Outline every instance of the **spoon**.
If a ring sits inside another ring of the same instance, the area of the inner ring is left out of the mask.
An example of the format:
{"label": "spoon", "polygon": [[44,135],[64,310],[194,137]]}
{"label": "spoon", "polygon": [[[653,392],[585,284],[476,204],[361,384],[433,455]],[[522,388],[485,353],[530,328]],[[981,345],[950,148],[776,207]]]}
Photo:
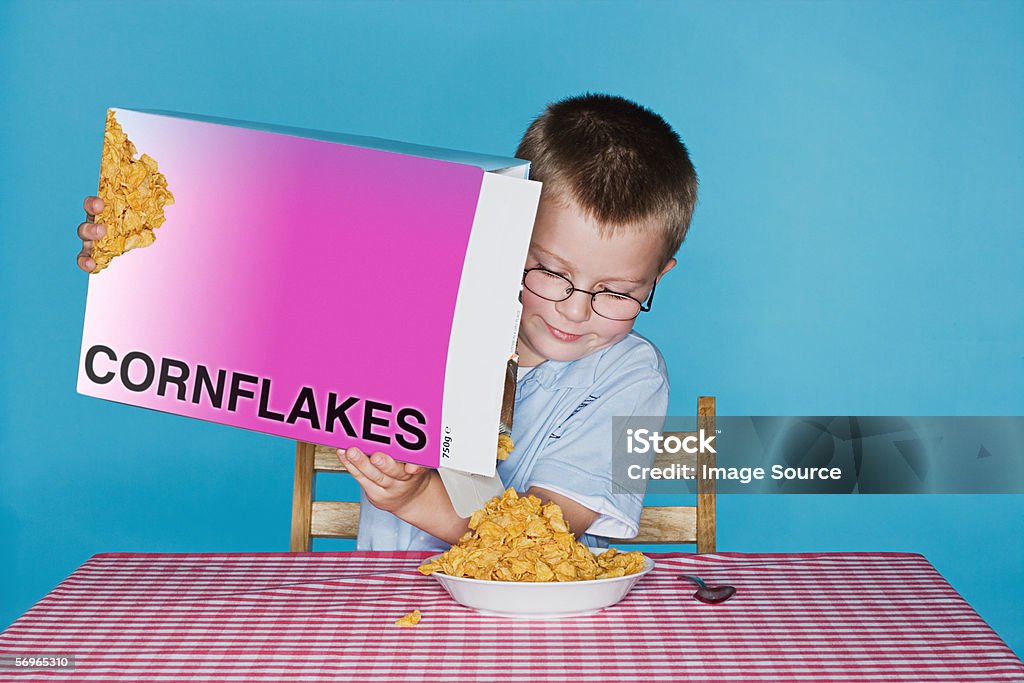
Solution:
{"label": "spoon", "polygon": [[697,600],[709,604],[716,604],[724,602],[733,596],[736,592],[736,588],[732,586],[726,585],[708,587],[704,581],[698,577],[690,575],[681,575],[676,578],[690,581],[699,587],[693,596]]}

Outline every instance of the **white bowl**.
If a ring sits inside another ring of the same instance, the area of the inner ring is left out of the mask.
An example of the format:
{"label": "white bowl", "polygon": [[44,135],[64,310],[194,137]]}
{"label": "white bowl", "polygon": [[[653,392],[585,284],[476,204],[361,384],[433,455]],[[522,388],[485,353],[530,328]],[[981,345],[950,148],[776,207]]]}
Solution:
{"label": "white bowl", "polygon": [[[655,562],[646,556],[644,568],[639,572],[621,577],[567,582],[518,582],[487,580],[451,576],[438,572],[431,574],[456,602],[485,614],[526,619],[550,619],[593,614],[622,600],[640,579],[654,568]],[[595,555],[603,553],[605,548],[590,548]],[[441,556],[436,555],[425,561],[429,562]]]}

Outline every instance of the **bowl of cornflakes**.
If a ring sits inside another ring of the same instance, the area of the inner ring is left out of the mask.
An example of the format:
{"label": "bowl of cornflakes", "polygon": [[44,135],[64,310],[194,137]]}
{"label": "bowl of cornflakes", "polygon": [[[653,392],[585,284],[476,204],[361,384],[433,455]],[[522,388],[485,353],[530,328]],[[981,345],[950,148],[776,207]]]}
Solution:
{"label": "bowl of cornflakes", "polygon": [[620,602],[655,563],[638,552],[620,552],[613,548],[588,548],[576,540],[556,503],[542,503],[535,495],[520,496],[511,488],[501,496],[493,499],[471,516],[469,532],[446,552],[427,559],[418,571],[435,578],[456,602],[484,613],[518,618],[557,618],[590,614]]}

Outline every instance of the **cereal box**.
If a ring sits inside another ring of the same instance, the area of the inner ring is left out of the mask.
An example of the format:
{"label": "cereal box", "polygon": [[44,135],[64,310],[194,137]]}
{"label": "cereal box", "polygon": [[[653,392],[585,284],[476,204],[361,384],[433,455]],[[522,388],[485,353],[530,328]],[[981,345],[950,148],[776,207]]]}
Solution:
{"label": "cereal box", "polygon": [[109,231],[93,248],[97,267],[89,279],[77,389],[84,395],[319,444],[385,452],[402,461],[482,475],[493,475],[506,363],[514,352],[520,311],[518,293],[541,185],[528,179],[528,162],[378,139],[161,112],[113,109],[107,111],[99,193],[107,206],[97,218]]}

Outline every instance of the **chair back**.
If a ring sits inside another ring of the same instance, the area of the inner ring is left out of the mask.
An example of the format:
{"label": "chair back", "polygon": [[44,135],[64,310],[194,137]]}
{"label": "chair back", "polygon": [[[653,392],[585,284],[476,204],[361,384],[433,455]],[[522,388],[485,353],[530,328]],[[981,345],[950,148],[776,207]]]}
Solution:
{"label": "chair back", "polygon": [[[336,448],[299,441],[297,445],[294,483],[290,548],[291,552],[309,552],[314,538],[354,539],[358,532],[359,502],[315,501],[315,481],[318,474],[346,472],[346,466],[337,458]],[[695,544],[698,553],[714,552],[716,545],[716,492],[714,480],[701,477],[706,468],[715,467],[715,453],[689,455],[685,454],[657,454],[655,467],[668,467],[674,463],[695,467],[698,475],[696,504],[681,506],[645,506],[642,511],[638,536],[628,539],[611,539],[612,544]],[[701,429],[707,434],[715,434],[715,396],[698,398],[698,423],[696,432],[667,432],[662,435],[682,438],[697,435]]]}

